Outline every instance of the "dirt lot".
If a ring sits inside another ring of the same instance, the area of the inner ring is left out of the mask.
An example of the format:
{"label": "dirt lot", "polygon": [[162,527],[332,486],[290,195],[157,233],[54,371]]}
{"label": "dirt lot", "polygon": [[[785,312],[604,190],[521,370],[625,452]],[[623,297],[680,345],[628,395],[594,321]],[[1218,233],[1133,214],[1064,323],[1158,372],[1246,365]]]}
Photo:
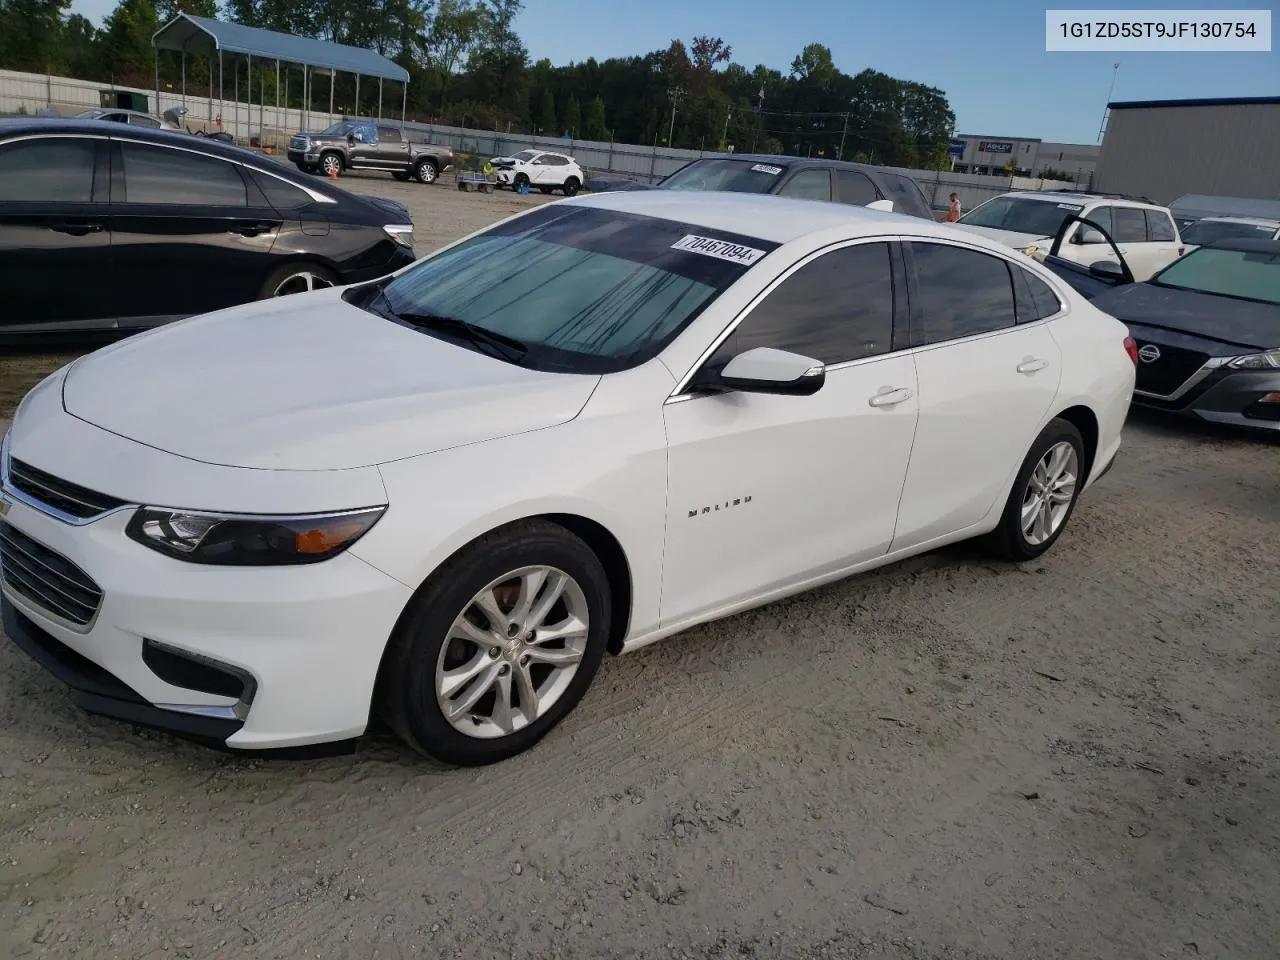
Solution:
{"label": "dirt lot", "polygon": [[[14,649],[0,648],[0,956],[289,958],[856,958],[860,960],[1108,958],[1275,958],[1280,932],[1280,446],[1134,415],[1118,467],[1083,501],[1064,540],[1040,563],[1020,568],[990,563],[970,547],[952,548],[678,636],[605,666],[580,710],[533,752],[485,771],[442,772],[425,768],[385,733],[374,733],[354,757],[320,761],[248,761],[78,713],[60,687]],[[441,239],[521,202],[385,184],[421,202],[419,223]]]}

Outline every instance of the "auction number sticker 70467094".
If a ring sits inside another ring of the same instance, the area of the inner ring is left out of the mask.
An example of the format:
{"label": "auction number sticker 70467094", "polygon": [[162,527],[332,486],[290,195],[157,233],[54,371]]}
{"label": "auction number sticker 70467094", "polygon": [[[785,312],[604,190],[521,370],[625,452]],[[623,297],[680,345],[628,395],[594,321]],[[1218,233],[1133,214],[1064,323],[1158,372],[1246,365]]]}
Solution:
{"label": "auction number sticker 70467094", "polygon": [[765,251],[718,239],[694,235],[686,235],[671,246],[671,249],[701,254],[749,267],[765,255]]}

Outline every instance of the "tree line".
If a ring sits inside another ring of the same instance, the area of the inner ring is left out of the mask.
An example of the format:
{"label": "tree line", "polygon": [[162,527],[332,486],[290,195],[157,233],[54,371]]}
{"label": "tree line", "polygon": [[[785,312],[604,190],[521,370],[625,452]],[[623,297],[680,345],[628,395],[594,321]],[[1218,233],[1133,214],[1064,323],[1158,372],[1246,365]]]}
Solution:
{"label": "tree line", "polygon": [[[956,120],[943,91],[869,69],[851,75],[835,67],[830,50],[818,42],[807,45],[785,70],[733,62],[731,46],[719,37],[701,36],[641,55],[555,66],[547,59],[533,61],[513,26],[523,0],[224,0],[121,0],[99,29],[82,16],[69,13],[70,0],[0,0],[0,68],[78,77],[149,88],[154,80],[153,32],[180,11],[373,49],[402,65],[410,74],[407,105],[410,119],[479,128],[697,149],[824,156],[927,169],[943,167]],[[300,79],[277,92],[274,65],[256,64],[252,77],[243,58],[225,58],[223,85],[228,98],[235,83],[252,84],[255,99],[303,106]],[[365,81],[357,97],[354,78],[340,75],[334,83],[335,106],[346,113],[372,113],[377,86]],[[217,80],[209,62],[189,56],[186,75],[189,95],[216,95]],[[161,51],[161,82],[173,88],[181,72],[177,54]],[[328,108],[327,81],[320,79],[312,108]],[[399,90],[387,95],[386,113],[396,112]]]}

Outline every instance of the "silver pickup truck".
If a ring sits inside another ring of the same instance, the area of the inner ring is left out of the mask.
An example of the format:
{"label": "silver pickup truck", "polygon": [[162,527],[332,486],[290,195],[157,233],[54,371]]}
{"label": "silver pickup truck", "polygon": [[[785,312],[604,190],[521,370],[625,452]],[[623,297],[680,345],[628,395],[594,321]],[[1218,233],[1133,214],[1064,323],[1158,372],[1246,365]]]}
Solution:
{"label": "silver pickup truck", "polygon": [[400,127],[371,121],[345,119],[318,133],[296,133],[289,140],[287,158],[305,172],[319,173],[327,176],[341,173],[350,169],[387,171],[397,180],[406,181],[412,178],[422,183],[432,183],[455,162],[453,151],[450,147],[410,142]]}

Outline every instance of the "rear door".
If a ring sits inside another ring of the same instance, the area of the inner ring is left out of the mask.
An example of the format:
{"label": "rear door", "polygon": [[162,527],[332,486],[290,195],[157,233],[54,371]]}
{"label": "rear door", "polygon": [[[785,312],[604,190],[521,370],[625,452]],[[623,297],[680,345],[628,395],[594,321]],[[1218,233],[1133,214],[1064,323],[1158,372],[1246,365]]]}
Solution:
{"label": "rear door", "polygon": [[1020,324],[1011,270],[1020,269],[1003,258],[956,244],[918,239],[904,245],[909,265],[912,333],[919,386],[919,421],[902,499],[893,550],[917,546],[964,530],[982,521],[1005,494],[1055,397],[1060,377],[1060,352],[1041,316]]}
{"label": "rear door", "polygon": [[381,125],[376,128],[378,139],[377,155],[379,164],[388,169],[407,169],[409,157],[409,147],[400,130],[392,126]]}
{"label": "rear door", "polygon": [[270,254],[284,219],[246,179],[240,165],[196,150],[117,138],[113,141],[111,218],[115,286],[120,298],[119,315],[139,327],[255,300],[273,266]]}
{"label": "rear door", "polygon": [[861,206],[865,206],[882,198],[874,183],[864,174],[855,170],[837,169],[835,173],[836,183],[836,200],[841,203]]}
{"label": "rear door", "polygon": [[1160,210],[1147,208],[1144,212],[1146,219],[1150,269],[1152,275],[1181,256],[1181,242],[1171,217],[1168,213]]}
{"label": "rear door", "polygon": [[50,332],[98,325],[112,314],[103,297],[112,284],[106,139],[101,137],[44,136],[20,139],[0,144],[0,288],[6,305],[0,312],[0,330],[14,331],[32,324]]}

